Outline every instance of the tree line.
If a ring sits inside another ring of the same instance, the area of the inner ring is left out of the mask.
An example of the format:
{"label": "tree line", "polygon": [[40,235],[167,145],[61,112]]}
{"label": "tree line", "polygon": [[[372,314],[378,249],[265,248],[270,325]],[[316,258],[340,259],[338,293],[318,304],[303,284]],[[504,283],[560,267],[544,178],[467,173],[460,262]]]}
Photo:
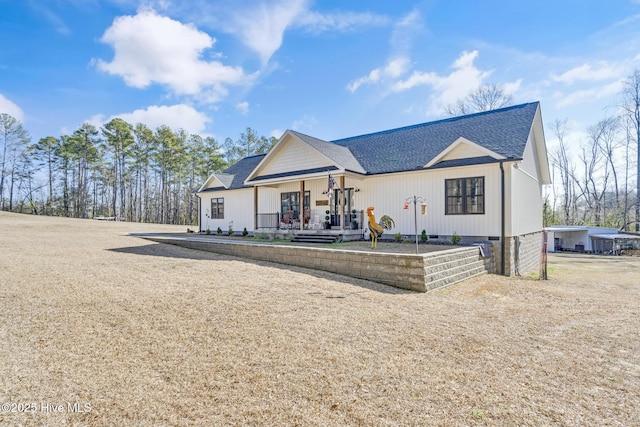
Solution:
{"label": "tree line", "polygon": [[188,133],[182,129],[174,130],[164,125],[153,130],[141,123],[131,124],[117,117],[100,127],[85,122],[70,135],[48,136],[33,143],[28,132],[18,120],[7,114],[0,114],[0,209],[9,211],[80,218],[110,218],[129,221],[171,224],[196,224],[198,216],[198,203],[194,193],[211,173],[222,171],[243,157],[264,153],[276,142],[276,138],[257,135],[255,130],[248,128],[235,140],[227,137],[222,145],[213,138]]}
{"label": "tree line", "polygon": [[546,199],[544,216],[546,224],[591,225],[615,228],[622,230],[640,232],[640,70],[635,70],[624,82],[613,114],[588,127],[587,131],[577,145],[570,146],[568,139],[571,129],[571,123],[567,120],[556,120],[549,128],[558,141],[558,147],[549,153],[554,183],[551,188],[551,193]]}
{"label": "tree line", "polygon": [[[211,173],[222,171],[245,156],[266,153],[277,140],[259,135],[249,127],[235,140],[227,137],[221,146],[215,139],[161,126],[153,130],[140,123],[133,125],[117,117],[99,128],[85,122],[70,135],[43,138],[33,145],[28,133],[19,121],[7,114],[0,114],[0,210],[84,218],[109,217],[130,221],[175,224],[196,224],[198,215],[195,191]],[[594,225],[640,232],[640,70],[635,70],[624,82],[615,113],[590,126],[579,141],[568,141],[572,126],[568,120],[557,120],[547,127],[557,139],[558,147],[548,152],[553,182],[546,199],[543,212],[545,225]],[[511,97],[500,84],[483,85],[445,109],[451,116],[489,110],[509,105]]]}

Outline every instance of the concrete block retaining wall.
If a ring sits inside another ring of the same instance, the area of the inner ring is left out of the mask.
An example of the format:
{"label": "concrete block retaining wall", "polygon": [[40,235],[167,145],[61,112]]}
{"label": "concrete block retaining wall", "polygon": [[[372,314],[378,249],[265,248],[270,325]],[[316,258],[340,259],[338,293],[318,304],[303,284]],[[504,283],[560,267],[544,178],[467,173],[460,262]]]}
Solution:
{"label": "concrete block retaining wall", "polygon": [[[506,269],[505,274],[511,276],[518,274],[523,275],[530,273],[538,273],[540,268],[542,245],[543,247],[543,232],[536,232],[515,237],[509,238],[507,241],[505,258],[506,264]],[[519,248],[516,250],[517,241],[519,241]]]}
{"label": "concrete block retaining wall", "polygon": [[408,290],[424,292],[446,286],[472,276],[489,272],[492,265],[489,259],[481,259],[478,248],[472,247],[465,247],[419,255],[365,252],[295,246],[216,242],[201,238],[183,239],[143,236],[149,240],[239,257],[272,262],[331,272],[347,276],[369,280]]}

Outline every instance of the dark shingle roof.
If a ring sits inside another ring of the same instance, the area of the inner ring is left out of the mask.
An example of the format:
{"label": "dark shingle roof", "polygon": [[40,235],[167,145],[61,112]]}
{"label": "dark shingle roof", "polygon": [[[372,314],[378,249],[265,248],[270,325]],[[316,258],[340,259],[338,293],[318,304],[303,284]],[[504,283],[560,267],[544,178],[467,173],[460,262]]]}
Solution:
{"label": "dark shingle roof", "polygon": [[377,174],[420,169],[457,139],[463,137],[504,157],[518,159],[522,158],[527,141],[539,103],[535,102],[465,116],[457,117],[359,136],[332,141],[335,144],[349,148],[357,160],[369,174]]}
{"label": "dark shingle roof", "polygon": [[262,154],[243,158],[225,170],[222,175],[232,175],[233,177],[231,184],[227,187],[230,189],[236,189],[248,187],[244,185],[244,182],[248,176],[257,166],[266,154]]}
{"label": "dark shingle roof", "polygon": [[[421,169],[459,138],[463,137],[479,145],[508,159],[522,159],[527,141],[539,103],[535,102],[465,116],[457,117],[364,135],[329,142],[293,131],[292,133],[346,169],[361,173],[372,174],[380,174]],[[266,156],[262,154],[244,158],[216,177],[230,189],[246,188],[244,181]],[[435,164],[430,168],[439,168],[496,162],[492,157],[483,156],[474,158],[448,160]],[[275,177],[295,175],[317,171],[315,170],[296,171],[270,176]],[[327,166],[319,169],[328,170],[336,167]]]}

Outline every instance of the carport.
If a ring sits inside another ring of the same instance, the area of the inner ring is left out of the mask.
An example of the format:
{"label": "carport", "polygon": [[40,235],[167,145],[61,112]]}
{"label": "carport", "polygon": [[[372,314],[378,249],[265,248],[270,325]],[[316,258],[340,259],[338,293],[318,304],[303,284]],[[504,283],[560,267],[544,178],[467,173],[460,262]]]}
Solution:
{"label": "carport", "polygon": [[619,231],[614,228],[607,228],[591,226],[551,226],[544,229],[548,232],[547,247],[548,252],[568,251],[585,252],[594,252],[591,237],[598,235],[613,235]]}
{"label": "carport", "polygon": [[614,234],[599,234],[590,236],[592,249],[594,253],[618,255],[622,254],[626,250],[640,249],[640,236],[620,233]]}

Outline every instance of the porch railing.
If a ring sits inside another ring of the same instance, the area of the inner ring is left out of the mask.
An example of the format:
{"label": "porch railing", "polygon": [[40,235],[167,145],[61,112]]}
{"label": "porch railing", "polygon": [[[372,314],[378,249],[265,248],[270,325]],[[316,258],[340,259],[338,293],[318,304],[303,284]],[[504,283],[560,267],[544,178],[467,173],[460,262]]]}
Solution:
{"label": "porch railing", "polygon": [[280,213],[257,213],[256,218],[257,229],[278,229],[280,226]]}
{"label": "porch railing", "polygon": [[[299,228],[299,221],[286,222],[286,218],[282,217],[280,213],[258,213],[256,216],[257,229],[295,229]],[[344,229],[361,229],[366,228],[364,211],[360,210],[358,211],[344,214]],[[316,215],[310,219],[309,224],[305,223],[305,229],[318,228],[324,228],[324,217],[321,218],[320,215]],[[340,227],[340,215],[336,214],[330,215],[329,227]],[[320,222],[316,224],[314,220],[316,216]]]}

